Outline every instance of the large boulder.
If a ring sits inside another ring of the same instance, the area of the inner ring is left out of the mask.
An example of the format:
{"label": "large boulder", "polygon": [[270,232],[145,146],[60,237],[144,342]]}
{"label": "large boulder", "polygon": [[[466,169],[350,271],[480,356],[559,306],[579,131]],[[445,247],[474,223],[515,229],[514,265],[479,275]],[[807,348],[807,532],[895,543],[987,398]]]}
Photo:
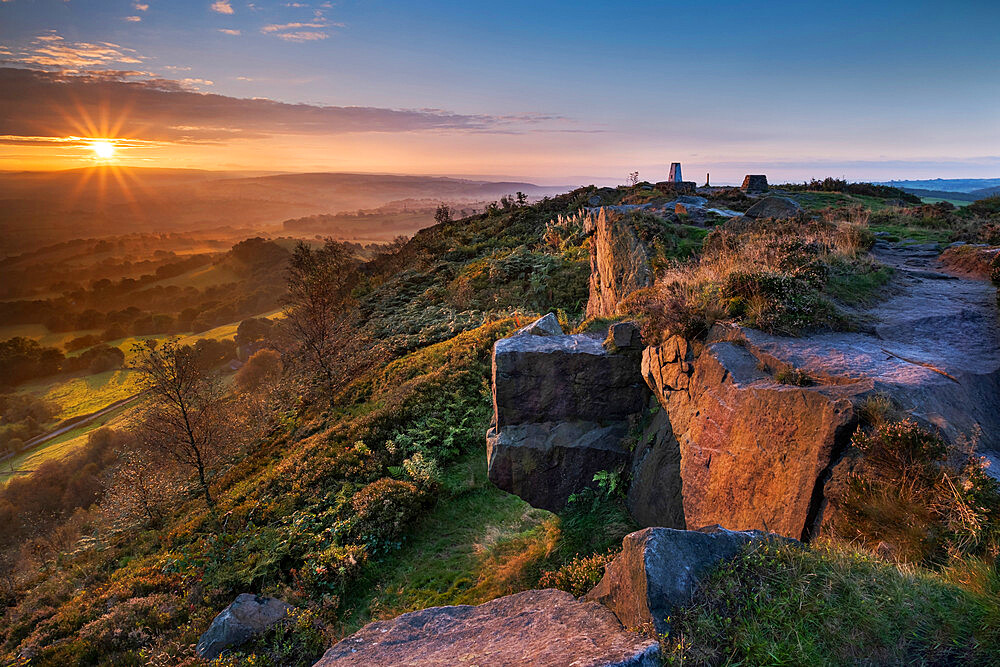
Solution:
{"label": "large boulder", "polygon": [[766,175],[760,174],[754,174],[752,175],[746,175],[742,184],[741,189],[748,193],[761,193],[769,191]]}
{"label": "large boulder", "polygon": [[496,599],[481,605],[435,607],[408,613],[391,620],[371,623],[330,648],[315,667],[370,667],[376,665],[407,665],[412,667],[458,665],[613,667],[653,667],[659,664],[659,648],[656,641],[625,630],[611,611],[598,603],[577,601],[570,593],[550,589],[528,591]]}
{"label": "large boulder", "polygon": [[[493,357],[493,384],[494,420],[487,436],[488,477],[500,488],[515,494],[534,506],[554,511],[561,509],[571,494],[593,485],[594,475],[598,472],[625,466],[630,455],[622,445],[638,415],[647,407],[650,393],[640,377],[638,352],[606,350],[601,337],[586,335],[536,336],[523,335],[497,341]],[[616,338],[628,347],[635,346],[636,330],[623,325]]]}
{"label": "large boulder", "polygon": [[606,568],[604,576],[597,586],[585,595],[581,600],[599,602],[612,610],[622,624],[627,628],[651,627],[659,634],[667,633],[669,626],[667,620],[674,609],[689,602],[699,581],[720,562],[735,557],[748,543],[777,537],[758,531],[735,532],[712,526],[699,531],[674,530],[667,528],[649,528],[627,535],[623,541],[623,550]]}
{"label": "large boulder", "polygon": [[796,538],[807,537],[818,509],[817,493],[840,452],[845,448],[856,421],[852,399],[871,389],[870,383],[826,384],[803,386],[781,384],[768,371],[767,360],[755,356],[747,346],[726,340],[710,342],[697,351],[683,339],[673,337],[665,345],[645,349],[641,369],[668,417],[655,442],[637,450],[629,499],[630,510],[643,524],[699,526],[717,524],[733,529],[760,529]]}
{"label": "large boulder", "polygon": [[750,207],[744,214],[747,218],[760,219],[770,218],[777,219],[792,218],[797,216],[802,210],[800,205],[793,200],[785,197],[769,196],[759,201]]}
{"label": "large boulder", "polygon": [[632,292],[652,285],[654,278],[650,263],[650,252],[629,224],[625,215],[601,208],[592,224],[590,252],[591,265],[590,292],[586,313],[588,317],[609,317],[615,314],[619,303]]}
{"label": "large boulder", "polygon": [[237,647],[283,620],[293,607],[275,598],[264,598],[251,594],[240,594],[232,603],[215,618],[206,632],[202,634],[196,646],[196,651],[199,657],[209,660],[216,659],[226,648]]}

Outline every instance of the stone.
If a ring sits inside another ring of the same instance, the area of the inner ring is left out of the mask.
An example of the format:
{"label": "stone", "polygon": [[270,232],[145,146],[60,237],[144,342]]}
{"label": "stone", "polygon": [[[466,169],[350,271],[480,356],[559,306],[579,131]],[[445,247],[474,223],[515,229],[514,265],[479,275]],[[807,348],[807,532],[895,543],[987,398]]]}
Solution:
{"label": "stone", "polygon": [[599,206],[601,203],[601,197],[597,195],[593,195],[588,199],[588,203],[592,206]]}
{"label": "stone", "polygon": [[678,215],[687,215],[689,205],[679,202],[674,205],[674,212]]}
{"label": "stone", "polygon": [[620,302],[634,291],[651,286],[654,280],[649,251],[638,237],[623,215],[602,208],[596,218],[590,249],[591,268],[589,300],[587,306],[587,317],[610,317],[614,315]]}
{"label": "stone", "polygon": [[654,401],[649,418],[640,435],[632,457],[631,478],[625,502],[634,521],[641,526],[658,526],[670,528],[684,529],[686,524],[683,512],[682,485],[680,474],[680,450],[671,428],[667,413]]}
{"label": "stone", "polygon": [[608,337],[604,343],[604,347],[611,351],[622,350],[638,350],[642,348],[642,341],[640,329],[636,322],[629,321],[613,323],[609,329]]}
{"label": "stone", "polygon": [[[672,523],[679,526],[678,514],[687,526],[719,524],[732,529],[761,529],[798,539],[808,535],[819,506],[815,494],[840,452],[845,448],[856,420],[852,400],[872,388],[870,384],[856,383],[801,387],[777,383],[762,367],[766,364],[745,346],[724,340],[709,343],[697,354],[684,340],[674,336],[661,346],[644,350],[641,371],[669,418],[669,433],[663,436],[663,442],[635,464],[633,475],[640,486],[628,503],[631,511],[644,524]],[[655,510],[642,504],[644,497],[662,498]],[[669,499],[679,500],[682,506],[670,505]],[[672,466],[661,472],[659,465]]]}
{"label": "stone", "polygon": [[488,477],[496,486],[523,499],[534,507],[556,512],[564,508],[571,495],[588,487],[595,487],[594,476],[598,471],[619,469],[628,463],[629,454],[622,446],[629,433],[628,422],[620,421],[606,425],[596,422],[579,420],[508,426],[499,431],[492,427],[487,433],[487,455]]}
{"label": "stone", "polygon": [[767,192],[769,188],[766,176],[758,174],[756,175],[746,175],[742,184],[741,189],[748,193],[760,193]]}
{"label": "stone", "polygon": [[635,349],[635,354],[611,353],[603,347],[601,338],[592,335],[516,336],[496,342],[493,358],[494,421],[487,435],[488,478],[501,489],[514,493],[536,507],[556,511],[564,506],[570,495],[592,485],[596,472],[625,466],[630,454],[622,447],[636,416],[644,410],[649,400],[649,392],[641,376],[636,331],[622,325],[617,335]]}
{"label": "stone", "polygon": [[564,333],[554,313],[550,313],[527,325],[516,331],[513,335],[525,335],[548,336],[563,335]]}
{"label": "stone", "polygon": [[492,375],[495,426],[500,431],[509,425],[569,421],[621,421],[645,408],[649,394],[640,374],[640,360],[628,355],[609,354],[602,345],[602,337],[581,334],[556,336],[516,336],[499,340],[494,347]]}
{"label": "stone", "polygon": [[607,606],[626,628],[652,627],[658,635],[669,631],[667,619],[675,609],[689,602],[700,580],[722,561],[736,557],[748,543],[758,542],[776,537],[759,531],[734,532],[713,526],[697,531],[689,531],[658,527],[649,528],[629,534],[624,538],[622,551],[606,568],[603,579],[581,600],[599,602]]}
{"label": "stone", "polygon": [[237,647],[281,621],[293,607],[275,598],[264,598],[251,594],[240,594],[233,603],[217,615],[206,632],[202,634],[196,646],[198,656],[207,660],[213,660],[219,656],[228,648]]}
{"label": "stone", "polygon": [[697,190],[697,186],[695,182],[687,181],[663,181],[655,184],[655,189],[667,194],[694,194]]}
{"label": "stone", "polygon": [[800,205],[793,200],[785,197],[769,196],[757,202],[748,209],[744,214],[747,218],[758,219],[772,218],[777,219],[792,218],[798,215],[802,210]]}
{"label": "stone", "polygon": [[549,589],[527,591],[499,598],[477,606],[468,605],[435,607],[404,614],[391,620],[370,623],[328,650],[314,667],[370,667],[376,665],[407,665],[413,667],[457,665],[475,665],[559,667],[654,667],[660,664],[658,643],[654,640],[625,630],[610,610],[596,602],[580,602],[567,592]]}

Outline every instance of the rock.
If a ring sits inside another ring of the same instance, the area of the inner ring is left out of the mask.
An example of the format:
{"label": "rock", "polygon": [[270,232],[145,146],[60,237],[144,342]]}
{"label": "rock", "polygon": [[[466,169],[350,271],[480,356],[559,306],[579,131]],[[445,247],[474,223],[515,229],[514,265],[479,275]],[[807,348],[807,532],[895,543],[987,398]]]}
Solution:
{"label": "rock", "polygon": [[760,193],[767,192],[769,188],[766,175],[746,175],[742,184],[741,189],[748,193]]}
{"label": "rock", "polygon": [[533,423],[575,421],[621,421],[645,408],[649,393],[639,373],[640,360],[626,355],[609,354],[602,346],[602,339],[590,334],[552,336],[516,336],[499,340],[494,347],[492,375],[495,425],[499,431],[510,425]]}
{"label": "rock", "polygon": [[615,323],[610,326],[608,337],[604,343],[604,347],[611,351],[622,350],[638,350],[642,348],[642,340],[640,330],[638,326],[635,322],[628,321]]}
{"label": "rock", "polygon": [[688,215],[688,207],[690,205],[679,202],[674,205],[674,212],[678,215]]}
{"label": "rock", "polygon": [[[594,473],[623,466],[630,456],[622,445],[636,416],[645,409],[650,395],[639,373],[639,354],[612,354],[603,348],[600,338],[588,335],[558,336],[516,336],[498,341],[494,347],[493,364],[494,420],[487,434],[488,476],[500,488],[517,495],[534,506],[554,511],[561,509],[571,494],[593,485]],[[622,325],[618,338],[634,346],[637,333]]]}
{"label": "rock", "polygon": [[623,541],[623,550],[606,568],[604,576],[597,586],[585,595],[581,600],[599,602],[608,607],[625,627],[634,628],[651,625],[659,635],[669,631],[667,619],[674,609],[689,602],[698,582],[720,562],[735,557],[748,543],[776,537],[759,531],[734,532],[713,526],[699,531],[674,530],[667,528],[649,528],[627,535]]}
{"label": "rock", "polygon": [[548,336],[563,335],[563,331],[554,312],[548,314],[517,331],[512,335],[527,335]]}
{"label": "rock", "polygon": [[[800,387],[777,383],[762,367],[767,360],[755,356],[746,346],[723,340],[709,343],[697,354],[685,340],[675,336],[661,346],[645,349],[640,369],[670,420],[658,444],[634,461],[633,476],[637,489],[629,494],[629,508],[635,518],[647,525],[722,525],[732,529],[760,529],[796,538],[807,536],[818,508],[815,492],[839,453],[845,448],[855,421],[852,399],[871,389],[870,383]],[[646,504],[651,497],[661,499],[655,507]]]}
{"label": "rock", "polygon": [[571,495],[585,488],[594,486],[593,478],[598,471],[619,469],[628,462],[629,455],[622,445],[629,432],[628,422],[621,421],[605,425],[592,421],[569,421],[507,426],[501,430],[490,429],[487,434],[487,461],[489,478],[496,486],[521,498],[534,507],[556,512],[562,509]]}
{"label": "rock", "polygon": [[458,665],[613,667],[653,667],[660,664],[658,642],[625,630],[611,611],[598,603],[577,601],[570,593],[549,589],[527,591],[499,598],[478,606],[457,606],[435,607],[408,613],[391,620],[371,623],[330,648],[315,667],[369,667],[377,665],[407,665],[412,667]]}
{"label": "rock", "polygon": [[697,191],[697,186],[695,182],[685,181],[666,181],[655,183],[655,189],[667,194],[693,194]]}
{"label": "rock", "polygon": [[679,203],[699,207],[706,205],[708,201],[707,198],[701,196],[685,195],[676,197],[675,203]]}
{"label": "rock", "polygon": [[756,219],[762,219],[769,218],[778,219],[791,218],[797,216],[802,210],[799,204],[793,200],[783,197],[769,196],[757,202],[746,211],[744,215],[749,218]]}
{"label": "rock", "polygon": [[588,199],[588,203],[592,206],[599,206],[601,203],[601,197],[597,195],[593,195]]}
{"label": "rock", "polygon": [[620,302],[627,296],[636,290],[651,286],[654,278],[650,263],[649,251],[637,236],[624,215],[601,209],[596,220],[590,248],[591,267],[590,292],[587,308],[587,317],[609,317],[614,315]]}
{"label": "rock", "polygon": [[654,403],[652,414],[639,437],[632,459],[631,478],[626,499],[627,506],[633,519],[641,526],[657,526],[682,529],[686,527],[683,510],[680,450],[671,428],[667,412]]}
{"label": "rock", "polygon": [[240,594],[232,603],[215,618],[206,632],[201,635],[196,647],[196,651],[199,657],[209,660],[217,658],[225,649],[241,645],[256,635],[265,631],[282,620],[293,607],[275,598],[262,598],[252,594]]}

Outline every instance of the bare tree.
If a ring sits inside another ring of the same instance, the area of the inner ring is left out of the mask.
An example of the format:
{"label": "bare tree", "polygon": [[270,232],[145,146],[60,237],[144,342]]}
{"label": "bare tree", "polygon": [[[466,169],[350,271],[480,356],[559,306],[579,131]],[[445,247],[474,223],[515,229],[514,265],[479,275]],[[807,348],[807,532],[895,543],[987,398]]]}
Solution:
{"label": "bare tree", "polygon": [[287,326],[323,377],[331,395],[340,382],[338,359],[343,356],[344,348],[337,349],[337,345],[345,340],[351,328],[348,313],[351,300],[350,292],[356,281],[355,262],[347,247],[327,238],[322,248],[314,249],[301,242],[296,247],[290,260],[287,273],[288,293],[285,311]]}
{"label": "bare tree", "polygon": [[636,186],[639,181],[639,171],[629,172],[628,179],[628,185],[632,187]]}
{"label": "bare tree", "polygon": [[164,453],[178,463],[193,470],[197,475],[197,483],[212,516],[216,518],[216,503],[210,491],[209,482],[210,473],[228,444],[234,440],[237,432],[245,435],[238,423],[238,412],[225,399],[220,382],[198,363],[193,350],[171,340],[159,346],[149,341],[132,347],[136,360],[132,367],[139,373],[149,399],[139,414],[134,430],[147,450]]}

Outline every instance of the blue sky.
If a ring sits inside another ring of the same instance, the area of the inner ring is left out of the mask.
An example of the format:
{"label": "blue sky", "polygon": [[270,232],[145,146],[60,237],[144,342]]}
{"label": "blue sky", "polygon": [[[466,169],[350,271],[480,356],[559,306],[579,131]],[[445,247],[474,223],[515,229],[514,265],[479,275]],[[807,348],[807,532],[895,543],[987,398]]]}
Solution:
{"label": "blue sky", "polygon": [[[122,149],[121,158],[139,164],[232,168],[315,169],[520,176],[548,182],[621,181],[630,170],[656,181],[672,161],[683,161],[687,177],[735,182],[750,170],[782,179],[832,175],[860,179],[998,176],[1000,167],[1000,2],[924,3],[680,2],[362,2],[202,0],[158,1],[10,0],[0,3],[0,41],[6,66],[40,68],[77,75],[100,70],[133,70],[121,80],[135,83],[151,76],[178,81],[184,89],[234,98],[259,98],[318,107],[366,107],[373,111],[406,110],[436,118],[430,125],[374,120],[377,132],[331,119],[301,128],[302,108],[275,112],[272,128],[262,119],[251,130],[241,125],[241,105],[229,103],[228,118],[211,118],[231,139],[160,138],[157,147]],[[44,150],[12,142],[0,156],[0,169],[44,158]],[[159,113],[146,123],[188,127]],[[190,112],[199,127],[207,127],[203,110]],[[183,105],[170,103],[171,112],[184,117]],[[0,127],[0,134],[15,135],[24,130]],[[437,122],[444,111],[454,122]]]}

